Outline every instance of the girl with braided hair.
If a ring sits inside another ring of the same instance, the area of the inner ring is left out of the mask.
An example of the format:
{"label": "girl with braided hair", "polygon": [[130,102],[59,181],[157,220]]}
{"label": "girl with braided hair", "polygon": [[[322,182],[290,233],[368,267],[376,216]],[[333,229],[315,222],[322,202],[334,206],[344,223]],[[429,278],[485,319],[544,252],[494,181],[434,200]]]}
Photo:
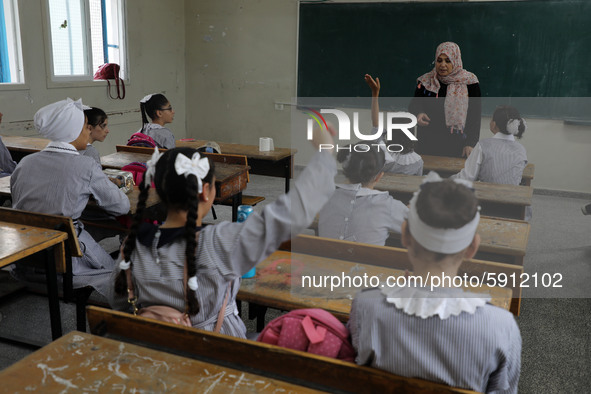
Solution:
{"label": "girl with braided hair", "polygon": [[[155,151],[140,187],[141,192],[135,219],[122,250],[122,258],[114,273],[114,285],[108,299],[114,309],[127,310],[128,272],[132,272],[132,283],[137,308],[164,305],[186,314],[183,319],[194,327],[242,338],[246,338],[246,329],[238,313],[235,298],[240,286],[241,276],[277,249],[282,242],[306,228],[333,193],[336,164],[331,154],[324,150],[315,154],[290,193],[279,197],[275,202],[264,207],[263,212],[255,212],[243,223],[227,222],[201,227],[203,218],[210,209],[216,194],[213,164],[192,148],[174,148],[162,154]],[[160,226],[144,222],[142,216],[152,179],[159,196],[167,211],[166,221]],[[332,137],[325,131],[316,131],[313,141],[316,145],[332,143]]]}

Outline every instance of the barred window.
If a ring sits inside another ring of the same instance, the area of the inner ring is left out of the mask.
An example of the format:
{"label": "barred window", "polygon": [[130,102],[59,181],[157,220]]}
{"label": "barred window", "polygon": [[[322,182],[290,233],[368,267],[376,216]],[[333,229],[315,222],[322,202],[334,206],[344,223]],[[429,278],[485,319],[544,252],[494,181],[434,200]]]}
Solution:
{"label": "barred window", "polygon": [[91,80],[98,67],[105,63],[118,63],[121,67],[121,77],[124,78],[126,73],[124,38],[124,0],[47,0],[49,13],[49,28],[51,52],[52,79],[58,81]]}

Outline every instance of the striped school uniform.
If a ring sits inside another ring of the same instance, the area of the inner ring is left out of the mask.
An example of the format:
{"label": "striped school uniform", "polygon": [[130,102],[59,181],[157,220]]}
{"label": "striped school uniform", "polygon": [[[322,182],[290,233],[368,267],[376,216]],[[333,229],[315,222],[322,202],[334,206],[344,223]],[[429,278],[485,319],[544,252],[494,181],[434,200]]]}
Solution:
{"label": "striped school uniform", "polygon": [[500,133],[496,133],[493,137],[481,140],[475,147],[466,161],[465,166],[460,172],[452,177],[456,178],[493,183],[519,185],[522,177],[523,171],[527,163],[527,157],[525,148],[520,143],[516,141],[513,135],[508,135]]}
{"label": "striped school uniform", "polygon": [[[242,338],[246,337],[246,329],[238,313],[235,299],[240,286],[241,276],[277,249],[282,242],[305,229],[313,220],[316,214],[334,192],[334,177],[336,173],[336,164],[330,153],[316,153],[289,193],[281,196],[273,203],[265,206],[262,212],[254,212],[244,223],[226,222],[204,227],[199,234],[195,261],[189,263],[196,264],[198,286],[196,292],[200,308],[199,313],[190,317],[194,327],[213,331],[227,291],[231,290],[220,333]],[[133,278],[136,295],[141,306],[164,305],[173,307],[181,311],[185,310],[183,275],[185,256],[184,228],[169,229],[147,224],[138,233],[135,250],[131,257]],[[115,294],[112,285],[108,297],[113,309],[128,310],[127,298]],[[113,283],[119,270],[117,266],[113,276]]]}
{"label": "striped school uniform", "polygon": [[402,222],[406,219],[408,208],[399,201],[390,196],[388,192],[379,191],[363,187],[359,184],[338,184],[329,204],[325,205],[319,214],[318,236],[384,246],[391,230],[400,234]]}
{"label": "striped school uniform", "polygon": [[127,214],[130,208],[128,197],[114,184],[110,181],[93,159],[80,155],[74,147],[68,143],[52,142],[42,151],[27,156],[20,161],[11,177],[11,191],[13,208],[35,212],[71,217],[75,223],[81,248],[84,255],[80,258],[72,257],[73,280],[74,288],[91,286],[105,296],[114,262],[106,252],[90,235],[84,228],[83,224],[78,220],[92,195],[100,207],[109,214],[117,216]]}
{"label": "striped school uniform", "polygon": [[[358,293],[353,301],[348,326],[352,336],[352,343],[358,353],[356,362],[361,365],[368,365],[406,377],[419,378],[452,386],[483,392],[516,393],[520,373],[521,351],[521,336],[513,315],[505,310],[482,302],[483,306],[473,306],[478,301],[463,297],[462,289],[435,288],[435,297],[440,297],[447,306],[438,305],[439,310],[453,310],[453,314],[444,319],[428,310],[429,317],[419,317],[404,310],[413,310],[417,315],[431,306],[425,295],[421,296],[421,289],[404,288],[401,294],[409,290],[406,298],[399,299],[406,305],[402,308],[390,302],[380,289],[369,289]],[[466,304],[475,309],[467,310]]]}

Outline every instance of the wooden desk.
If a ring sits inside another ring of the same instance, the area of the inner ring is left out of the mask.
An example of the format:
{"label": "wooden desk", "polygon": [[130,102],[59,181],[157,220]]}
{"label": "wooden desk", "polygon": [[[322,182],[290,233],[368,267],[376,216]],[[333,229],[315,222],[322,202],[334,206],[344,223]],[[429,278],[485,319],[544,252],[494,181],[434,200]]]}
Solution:
{"label": "wooden desk", "polygon": [[[371,287],[367,278],[367,286],[358,286],[353,283],[331,289],[331,283],[317,287],[309,287],[307,281],[304,289],[302,281],[302,276],[311,276],[316,278],[336,276],[340,278],[344,276],[358,277],[359,284],[365,275],[378,277],[380,283],[385,282],[389,276],[397,277],[405,275],[405,271],[386,267],[307,254],[284,251],[277,251],[256,266],[256,277],[249,279],[243,279],[237,297],[238,299],[261,306],[274,308],[282,310],[289,310],[305,308],[321,308],[330,312],[342,321],[348,320],[352,300],[357,292],[366,287]],[[469,291],[487,293],[491,295],[493,304],[509,310],[511,302],[512,293],[510,289],[487,287],[477,289],[470,288]],[[257,324],[264,320],[264,308],[257,318]]]}
{"label": "wooden desk", "polygon": [[[216,163],[215,167],[216,187],[216,196],[215,203],[219,203],[232,198],[232,216],[234,222],[237,218],[237,208],[242,202],[242,191],[246,188],[248,168],[247,166],[234,165],[222,163]],[[103,168],[107,168],[120,169],[124,166],[132,162],[147,162],[152,156],[148,154],[127,152],[117,152],[100,158]]]}
{"label": "wooden desk", "polygon": [[[481,214],[489,216],[497,216],[524,220],[525,216],[526,207],[532,204],[533,188],[529,186],[504,185],[480,182],[474,182],[474,187],[476,195],[482,208]],[[381,180],[376,184],[375,189],[388,192],[404,203],[408,203],[413,193],[419,189],[424,177],[398,174],[385,173]]]}
{"label": "wooden desk", "polygon": [[[478,254],[474,257],[478,259],[514,264],[523,266],[530,230],[530,224],[524,221],[511,219],[481,216],[477,231],[481,238]],[[400,240],[400,234],[391,231],[386,242],[387,246],[401,247]],[[314,230],[316,235],[318,235],[318,215],[309,228]]]}
{"label": "wooden desk", "polygon": [[[464,168],[466,159],[462,158],[438,156],[422,155],[424,163],[423,171],[426,173],[433,170],[443,177],[448,177],[459,172]],[[535,165],[529,162],[524,169],[522,176],[522,185],[530,186],[534,177]]]}
{"label": "wooden desk", "polygon": [[267,393],[285,392],[317,393],[318,391],[279,380],[206,362],[192,359],[128,343],[80,332],[74,331],[55,341],[0,372],[0,379],[6,392],[90,392],[155,392],[204,393],[254,392]]}
{"label": "wooden desk", "polygon": [[[272,151],[260,151],[258,145],[247,145],[219,142],[215,141],[219,144],[222,153],[229,154],[246,155],[250,168],[250,173],[255,174],[285,178],[285,192],[289,192],[290,180],[293,176],[294,156],[297,152],[297,149],[281,148],[276,148]],[[204,145],[209,141],[203,140],[185,139],[176,141],[176,147],[184,146],[198,148]]]}
{"label": "wooden desk", "polygon": [[[40,252],[44,253],[45,261],[46,277],[49,305],[52,334],[53,339],[60,337],[62,333],[57,283],[57,271],[65,272],[66,266],[64,254],[64,243],[67,238],[67,234],[63,232],[28,226],[6,222],[0,222],[0,267],[4,267],[33,254]],[[56,263],[60,269],[56,271]],[[55,253],[51,248],[56,247]],[[18,341],[22,341],[19,337]]]}
{"label": "wooden desk", "polygon": [[[0,178],[0,201],[3,199],[10,198],[11,196],[10,182],[11,176],[6,176],[8,177]],[[130,203],[130,214],[135,214],[137,208],[137,204],[139,197],[139,187],[135,186],[133,190],[126,194],[129,199]],[[150,190],[149,196],[146,202],[146,207],[151,207],[157,205],[160,201],[158,196],[154,190]],[[89,199],[89,206],[96,207],[96,203],[93,199]]]}
{"label": "wooden desk", "polygon": [[10,152],[13,159],[18,162],[25,156],[32,153],[38,152],[44,149],[50,141],[49,139],[35,137],[13,136],[6,135],[2,135],[2,140],[5,145]]}

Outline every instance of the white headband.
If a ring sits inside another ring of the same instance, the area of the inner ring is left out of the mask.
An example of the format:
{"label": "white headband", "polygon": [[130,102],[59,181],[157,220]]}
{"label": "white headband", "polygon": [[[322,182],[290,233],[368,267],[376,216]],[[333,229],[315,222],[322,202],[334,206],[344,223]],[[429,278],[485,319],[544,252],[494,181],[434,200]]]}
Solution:
{"label": "white headband", "polygon": [[42,136],[56,142],[64,142],[69,143],[75,141],[81,133],[85,120],[85,116],[83,110],[84,106],[81,99],[75,101],[69,98],[48,105],[38,110],[34,117],[34,123],[37,130]]}
{"label": "white headband", "polygon": [[201,193],[202,191],[202,180],[208,173],[210,168],[208,159],[205,157],[201,158],[198,152],[195,152],[190,160],[185,154],[178,154],[175,160],[175,169],[178,175],[183,175],[186,177],[191,174],[196,176],[197,180],[198,188],[198,192]]}
{"label": "white headband", "polygon": [[[424,223],[419,216],[416,207],[416,203],[420,190],[415,192],[410,202],[410,209],[408,215],[409,230],[414,239],[429,251],[447,254],[453,254],[462,251],[471,244],[478,226],[480,217],[479,211],[479,207],[474,218],[462,227],[457,229],[453,229],[435,228]],[[425,177],[423,183],[436,182],[442,182],[441,177],[436,173],[432,171]],[[462,184],[470,188],[472,187],[472,183],[468,181],[459,179],[453,179],[457,183]]]}
{"label": "white headband", "polygon": [[159,148],[155,147],[152,155],[150,160],[146,163],[147,169],[144,175],[144,181],[147,186],[151,185],[153,179],[154,179],[156,168],[157,163],[160,158],[163,154],[164,153],[159,153],[158,149]]}
{"label": "white headband", "polygon": [[145,96],[140,100],[140,103],[146,104],[145,103],[150,100],[153,95],[154,94],[150,94]]}
{"label": "white headband", "polygon": [[527,126],[525,119],[510,119],[507,123],[507,124],[506,128],[508,133],[512,135],[517,135],[519,132],[519,127],[521,122],[523,122],[524,130],[528,127]]}

